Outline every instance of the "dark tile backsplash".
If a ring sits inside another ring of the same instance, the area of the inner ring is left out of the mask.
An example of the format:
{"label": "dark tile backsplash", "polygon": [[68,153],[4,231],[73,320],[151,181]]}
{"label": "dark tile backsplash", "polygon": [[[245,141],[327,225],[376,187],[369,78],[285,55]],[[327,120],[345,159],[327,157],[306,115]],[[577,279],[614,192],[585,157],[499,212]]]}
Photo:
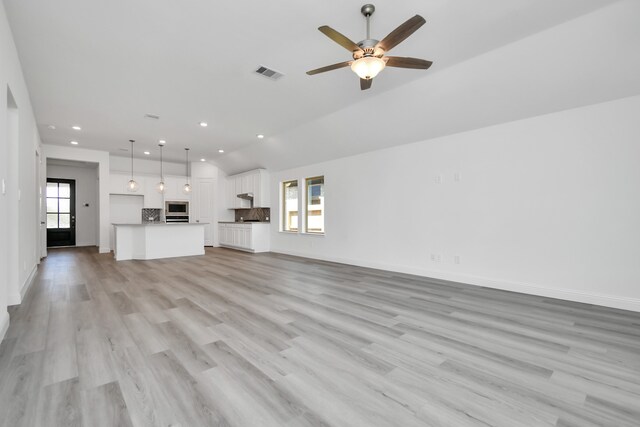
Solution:
{"label": "dark tile backsplash", "polygon": [[246,209],[235,209],[235,222],[246,221],[251,221],[270,222],[270,208],[248,208]]}
{"label": "dark tile backsplash", "polygon": [[143,208],[142,211],[142,223],[148,223],[161,222],[162,220],[162,209],[148,208]]}

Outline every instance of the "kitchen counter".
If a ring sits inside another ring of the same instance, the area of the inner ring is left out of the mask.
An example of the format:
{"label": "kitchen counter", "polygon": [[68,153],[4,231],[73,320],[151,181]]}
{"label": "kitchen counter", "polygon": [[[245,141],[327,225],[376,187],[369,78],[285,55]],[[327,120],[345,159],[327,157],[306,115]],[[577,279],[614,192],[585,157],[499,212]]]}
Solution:
{"label": "kitchen counter", "polygon": [[259,222],[245,221],[239,222],[223,221],[219,221],[218,225],[219,233],[219,242],[220,246],[251,252],[265,252],[269,251],[270,245],[270,222]]}
{"label": "kitchen counter", "polygon": [[112,224],[115,230],[114,255],[117,261],[134,259],[141,260],[200,255],[204,255],[204,227],[207,223],[138,223],[136,224]]}
{"label": "kitchen counter", "polygon": [[113,226],[139,226],[137,227],[144,226],[179,226],[202,225],[208,225],[208,223],[173,223],[155,222],[152,222],[148,223],[112,223]]}
{"label": "kitchen counter", "polygon": [[270,221],[218,221],[218,223],[229,224],[270,224]]}

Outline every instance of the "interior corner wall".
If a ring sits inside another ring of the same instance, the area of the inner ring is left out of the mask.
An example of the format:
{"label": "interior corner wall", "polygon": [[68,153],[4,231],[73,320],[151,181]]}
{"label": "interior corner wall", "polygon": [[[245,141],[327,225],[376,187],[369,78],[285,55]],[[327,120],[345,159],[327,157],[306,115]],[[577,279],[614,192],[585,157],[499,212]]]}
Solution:
{"label": "interior corner wall", "polygon": [[[640,220],[640,119],[640,95],[609,102],[560,112],[289,170],[272,173],[271,194],[278,195],[281,181],[325,175],[326,235],[322,237],[278,232],[278,221],[272,221],[271,251],[414,274],[525,293],[640,311]],[[273,214],[280,216],[280,204],[273,202]]]}
{"label": "interior corner wall", "polygon": [[47,165],[47,178],[51,178],[74,179],[76,184],[75,187],[76,192],[75,196],[76,230],[76,246],[97,246],[97,237],[99,233],[98,226],[98,179],[96,167],[79,167],[67,165],[63,166],[59,165]]}
{"label": "interior corner wall", "polygon": [[98,244],[100,253],[106,253],[110,252],[110,244],[109,239],[111,226],[110,219],[109,185],[110,169],[110,164],[109,153],[104,151],[85,149],[68,146],[42,145],[43,155],[43,161],[50,159],[55,159],[94,163],[98,163],[98,197],[97,201],[98,211]]}
{"label": "interior corner wall", "polygon": [[[39,148],[40,140],[36,122],[14,41],[7,19],[3,3],[0,4],[0,185],[4,182],[5,191],[0,192],[0,337],[4,336],[9,320],[6,306],[20,303],[35,274],[39,258],[39,236],[36,202],[38,197],[36,189],[36,153]],[[14,113],[8,110],[8,93],[10,93],[17,107],[17,138],[9,138],[8,118]],[[16,234],[9,231],[16,230]]]}

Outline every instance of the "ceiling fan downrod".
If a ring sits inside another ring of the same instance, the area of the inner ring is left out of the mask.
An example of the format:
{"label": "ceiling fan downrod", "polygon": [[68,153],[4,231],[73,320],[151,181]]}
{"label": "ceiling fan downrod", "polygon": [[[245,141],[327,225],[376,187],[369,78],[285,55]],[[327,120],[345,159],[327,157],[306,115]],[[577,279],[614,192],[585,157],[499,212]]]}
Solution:
{"label": "ceiling fan downrod", "polygon": [[375,11],[375,6],[372,4],[364,4],[361,9],[361,13],[365,16],[366,20],[366,39],[370,39],[370,17]]}

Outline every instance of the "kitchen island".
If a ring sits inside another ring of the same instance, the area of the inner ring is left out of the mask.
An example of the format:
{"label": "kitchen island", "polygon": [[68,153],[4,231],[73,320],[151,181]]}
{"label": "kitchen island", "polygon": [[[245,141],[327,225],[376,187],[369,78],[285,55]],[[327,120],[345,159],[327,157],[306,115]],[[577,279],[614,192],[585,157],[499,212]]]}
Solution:
{"label": "kitchen island", "polygon": [[163,258],[204,255],[204,229],[205,223],[145,223],[141,224],[113,224],[115,231],[114,254],[116,261],[133,259],[140,260],[147,260]]}

